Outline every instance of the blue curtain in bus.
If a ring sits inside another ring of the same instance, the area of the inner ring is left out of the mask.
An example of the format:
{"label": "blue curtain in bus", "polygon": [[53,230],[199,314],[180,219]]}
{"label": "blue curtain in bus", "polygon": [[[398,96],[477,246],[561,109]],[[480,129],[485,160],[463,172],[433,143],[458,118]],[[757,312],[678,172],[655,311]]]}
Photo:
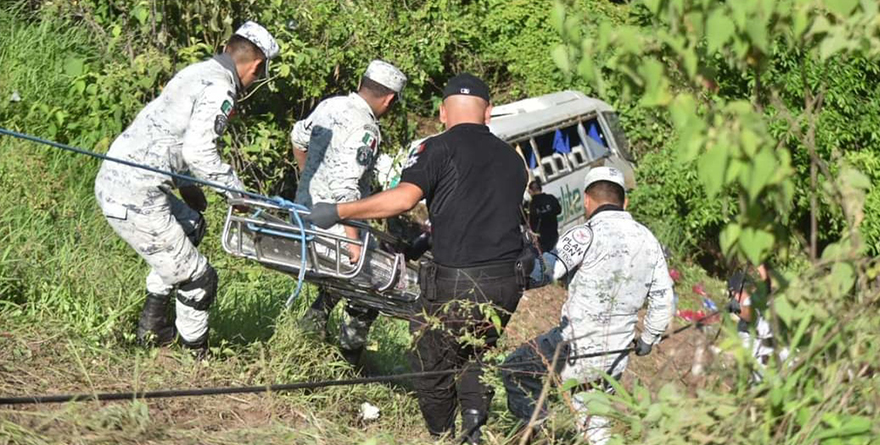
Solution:
{"label": "blue curtain in bus", "polygon": [[528,164],[530,169],[533,169],[537,167],[536,157],[533,150],[529,150],[528,155]]}
{"label": "blue curtain in bus", "polygon": [[571,152],[571,148],[568,136],[558,129],[555,131],[553,145],[554,152],[559,153],[566,154]]}
{"label": "blue curtain in bus", "polygon": [[593,121],[589,125],[587,133],[589,137],[590,137],[603,146],[607,146],[600,135],[597,122]]}

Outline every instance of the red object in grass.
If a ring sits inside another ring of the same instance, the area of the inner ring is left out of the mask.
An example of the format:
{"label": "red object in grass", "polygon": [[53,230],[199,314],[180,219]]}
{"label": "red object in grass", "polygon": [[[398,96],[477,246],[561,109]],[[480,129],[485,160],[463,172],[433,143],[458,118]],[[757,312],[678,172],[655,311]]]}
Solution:
{"label": "red object in grass", "polygon": [[694,293],[703,297],[707,297],[708,296],[705,290],[704,286],[702,282],[693,285],[692,290]]}
{"label": "red object in grass", "polygon": [[669,269],[669,274],[672,280],[677,283],[681,279],[681,275],[679,271],[676,269]]}
{"label": "red object in grass", "polygon": [[677,310],[677,316],[689,322],[698,322],[698,321],[702,324],[711,324],[716,323],[720,321],[720,314],[715,314],[711,316],[707,317],[705,312],[701,310],[694,311],[692,310]]}

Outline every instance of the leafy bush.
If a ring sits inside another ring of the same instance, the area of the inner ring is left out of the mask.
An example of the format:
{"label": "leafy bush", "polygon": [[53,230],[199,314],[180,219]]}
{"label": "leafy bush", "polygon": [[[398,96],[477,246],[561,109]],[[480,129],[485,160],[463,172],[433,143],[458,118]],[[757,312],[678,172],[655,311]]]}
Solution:
{"label": "leafy bush", "polygon": [[[640,27],[601,28],[597,37],[582,39],[567,30],[561,30],[568,46],[561,48],[572,58],[559,64],[596,83],[618,90],[622,96],[665,114],[675,131],[676,144],[670,152],[695,166],[695,175],[709,199],[730,199],[729,219],[711,222],[721,226],[718,243],[728,258],[757,265],[785,251],[805,244],[788,234],[799,230],[791,209],[804,210],[803,196],[814,197],[826,207],[822,229],[832,228],[820,257],[799,269],[776,275],[774,296],[757,295],[774,330],[775,352],[766,365],[756,362],[729,324],[721,347],[736,359],[737,369],[725,372],[695,395],[684,395],[671,382],[655,395],[638,383],[631,392],[617,385],[617,397],[597,391],[588,395],[590,412],[616,418],[625,428],[618,441],[649,443],[873,443],[878,435],[878,387],[872,371],[878,367],[877,308],[880,304],[877,259],[866,255],[859,231],[877,230],[864,213],[873,187],[871,178],[851,166],[858,165],[870,172],[876,169],[876,150],[853,152],[843,145],[871,144],[874,138],[870,129],[875,111],[858,117],[850,113],[868,106],[846,94],[873,90],[875,86],[840,79],[870,77],[876,69],[859,69],[880,59],[876,46],[880,13],[875,3],[848,1],[718,2],[695,0],[651,0],[643,2]],[[803,165],[821,174],[824,182],[813,187]],[[834,101],[827,105],[816,99],[826,94]],[[782,69],[787,60],[799,76]],[[845,152],[846,163],[830,156]],[[839,128],[856,121],[854,128]]]}

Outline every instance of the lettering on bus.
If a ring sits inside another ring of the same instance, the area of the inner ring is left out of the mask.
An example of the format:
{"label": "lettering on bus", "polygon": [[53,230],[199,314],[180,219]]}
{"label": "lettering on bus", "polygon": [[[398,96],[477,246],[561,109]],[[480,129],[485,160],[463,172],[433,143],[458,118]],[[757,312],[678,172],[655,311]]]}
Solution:
{"label": "lettering on bus", "polygon": [[579,217],[583,215],[584,211],[582,201],[582,196],[579,189],[572,190],[569,185],[565,184],[562,188],[561,193],[562,196],[558,197],[562,208],[562,212],[557,218],[558,222],[562,224],[566,222]]}

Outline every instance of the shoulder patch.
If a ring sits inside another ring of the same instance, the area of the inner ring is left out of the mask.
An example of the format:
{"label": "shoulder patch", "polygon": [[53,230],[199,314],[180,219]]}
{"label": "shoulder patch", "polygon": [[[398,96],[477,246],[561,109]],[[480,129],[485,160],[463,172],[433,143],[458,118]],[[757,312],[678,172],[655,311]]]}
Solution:
{"label": "shoulder patch", "polygon": [[577,242],[581,244],[587,244],[590,242],[591,236],[590,230],[585,227],[575,227],[572,231],[572,238]]}
{"label": "shoulder patch", "polygon": [[227,125],[228,121],[227,116],[221,113],[216,116],[214,124],[214,132],[219,136],[223,134]]}
{"label": "shoulder patch", "polygon": [[364,136],[361,140],[365,146],[370,147],[370,150],[376,150],[376,145],[379,141],[373,133],[367,131]]}
{"label": "shoulder patch", "polygon": [[362,166],[367,166],[371,164],[373,159],[373,148],[367,145],[359,147],[357,154],[357,162]]}
{"label": "shoulder patch", "polygon": [[224,100],[221,106],[221,111],[224,115],[228,117],[232,111],[233,107],[232,101],[228,100]]}

